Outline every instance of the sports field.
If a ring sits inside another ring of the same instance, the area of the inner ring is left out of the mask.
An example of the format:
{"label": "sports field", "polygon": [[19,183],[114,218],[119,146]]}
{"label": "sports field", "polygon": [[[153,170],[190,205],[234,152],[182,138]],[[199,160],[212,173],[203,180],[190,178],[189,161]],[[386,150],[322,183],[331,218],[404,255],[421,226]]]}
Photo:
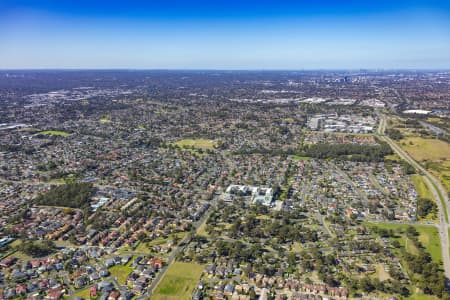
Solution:
{"label": "sports field", "polygon": [[192,293],[201,275],[205,265],[190,263],[174,262],[169,268],[155,290],[154,294],[152,295],[152,299],[161,300],[192,299]]}

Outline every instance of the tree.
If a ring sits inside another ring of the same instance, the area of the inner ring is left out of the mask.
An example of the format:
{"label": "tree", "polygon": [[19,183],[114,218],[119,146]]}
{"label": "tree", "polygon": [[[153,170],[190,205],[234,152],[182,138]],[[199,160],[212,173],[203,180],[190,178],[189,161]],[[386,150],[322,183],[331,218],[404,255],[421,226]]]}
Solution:
{"label": "tree", "polygon": [[419,234],[416,229],[412,226],[408,226],[406,231],[407,235],[411,237],[415,237],[419,235]]}
{"label": "tree", "polygon": [[360,280],[360,286],[363,291],[367,293],[368,293],[372,292],[375,288],[375,287],[372,282],[370,278],[366,277],[364,277],[364,278]]}
{"label": "tree", "polygon": [[437,209],[437,206],[435,202],[429,199],[425,198],[419,198],[417,201],[417,213],[418,217],[423,218],[425,218],[428,214],[432,213],[436,213]]}
{"label": "tree", "polygon": [[89,202],[94,190],[92,183],[80,182],[74,182],[56,186],[52,186],[49,191],[45,193],[40,195],[35,199],[35,203],[39,205],[60,206],[75,208],[90,208],[90,204]]}
{"label": "tree", "polygon": [[21,251],[28,255],[35,257],[41,257],[46,256],[52,253],[53,253],[56,248],[55,244],[51,241],[49,240],[45,240],[47,241],[37,242],[30,241],[24,242],[21,246]]}
{"label": "tree", "polygon": [[178,236],[180,235],[174,234],[173,237],[174,244],[176,245],[180,242],[181,238]]}

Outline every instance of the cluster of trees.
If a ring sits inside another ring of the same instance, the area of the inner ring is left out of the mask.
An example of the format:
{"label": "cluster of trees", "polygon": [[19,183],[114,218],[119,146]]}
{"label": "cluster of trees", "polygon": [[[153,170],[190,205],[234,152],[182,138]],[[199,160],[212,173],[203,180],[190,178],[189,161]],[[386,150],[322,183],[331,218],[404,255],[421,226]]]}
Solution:
{"label": "cluster of trees", "polygon": [[239,218],[235,219],[230,229],[230,233],[231,237],[236,238],[243,236],[253,238],[277,238],[280,243],[284,243],[288,241],[296,241],[301,243],[318,241],[318,236],[317,231],[303,226],[297,222],[294,222],[287,218],[284,218],[280,220],[260,220],[250,214],[244,221]]}
{"label": "cluster of trees", "polygon": [[393,153],[392,150],[388,144],[384,142],[380,142],[380,145],[375,145],[371,146],[367,145],[347,144],[331,144],[321,143],[303,146],[300,150],[299,155],[321,159],[342,159],[356,161],[376,162],[383,161],[385,156]]}
{"label": "cluster of trees", "polygon": [[90,210],[89,202],[94,190],[92,183],[80,182],[70,182],[65,184],[56,186],[52,186],[48,192],[40,195],[36,198],[35,203],[39,205],[57,206],[61,206],[75,208],[79,208],[85,210]]}
{"label": "cluster of trees", "polygon": [[380,253],[382,250],[382,246],[378,243],[374,241],[350,241],[349,243],[349,247],[354,250],[368,250],[375,253]]}
{"label": "cluster of trees", "polygon": [[100,210],[99,209],[96,213],[95,218],[90,218],[87,222],[87,224],[92,226],[94,229],[102,231],[102,230],[106,230],[112,226],[114,219],[113,217],[112,219],[110,214],[104,211]]}
{"label": "cluster of trees", "polygon": [[390,172],[394,171],[393,170],[393,166],[399,164],[406,175],[416,174],[416,170],[415,169],[411,164],[404,160],[402,160],[396,161],[398,160],[385,159],[384,161],[386,169]]}
{"label": "cluster of trees", "polygon": [[[425,294],[435,295],[440,299],[448,299],[445,290],[445,277],[439,265],[432,261],[430,254],[426,252],[422,244],[418,239],[419,234],[413,226],[408,226],[405,231],[401,230],[397,231],[403,232],[413,244],[418,251],[414,254],[401,247],[400,243],[396,240],[392,243],[395,248],[402,248],[401,253],[408,267],[416,276],[409,276],[413,280],[413,284],[423,290]],[[393,230],[379,229],[373,226],[372,230],[383,237],[399,237]],[[390,272],[390,273],[393,278],[402,279],[401,275],[394,271]],[[374,289],[380,290],[376,285]]]}
{"label": "cluster of trees", "polygon": [[397,141],[403,139],[404,137],[402,133],[397,129],[391,128],[393,129],[388,129],[386,130],[386,134],[392,139]]}
{"label": "cluster of trees", "polygon": [[402,160],[399,162],[402,168],[403,172],[407,175],[411,175],[416,173],[416,171],[414,167],[409,163],[403,160]]}
{"label": "cluster of trees", "polygon": [[425,218],[428,214],[436,214],[437,212],[437,206],[435,202],[427,198],[419,198],[417,201],[417,216],[421,218]]}
{"label": "cluster of trees", "polygon": [[[332,253],[325,255],[317,248],[312,248],[307,251],[302,251],[300,254],[300,265],[304,271],[308,272],[317,271],[319,278],[326,284],[333,287],[340,286],[341,284],[340,280],[337,277],[336,270],[339,263],[335,253]],[[294,265],[295,261],[294,258],[297,259],[296,255],[289,253],[287,262],[288,260],[289,265]]]}
{"label": "cluster of trees", "polygon": [[44,163],[37,166],[37,169],[40,171],[50,171],[56,169],[60,164],[61,166],[62,162],[57,163],[54,161],[49,161],[48,163]]}
{"label": "cluster of trees", "polygon": [[285,157],[289,155],[296,155],[298,151],[294,148],[282,149],[279,148],[275,149],[268,149],[263,147],[263,146],[251,148],[253,147],[244,146],[239,149],[235,151],[232,152],[233,155],[245,155],[260,154],[272,156],[283,156]]}
{"label": "cluster of trees", "polygon": [[422,276],[413,276],[413,283],[421,289],[426,294],[434,295],[441,299],[444,299],[444,295],[448,300],[448,294],[446,293],[445,280],[445,276],[440,266],[436,263],[432,261],[430,254],[425,251],[423,246],[418,239],[418,233],[411,225],[406,232],[408,237],[414,244],[418,251],[416,255],[403,250],[403,255],[407,264],[409,269],[416,274],[417,274]]}
{"label": "cluster of trees", "polygon": [[438,264],[432,261],[430,255],[423,250],[424,249],[419,249],[419,253],[417,255],[405,252],[404,256],[410,270],[417,274],[420,274],[421,276],[414,277],[415,283],[418,287],[422,289],[425,294],[435,295],[441,299],[444,295],[448,297],[445,290],[445,277],[441,269]]}
{"label": "cluster of trees", "polygon": [[248,246],[243,243],[239,241],[234,241],[230,242],[221,240],[218,240],[215,245],[216,246],[217,256],[228,257],[235,259],[239,261],[252,261],[256,259],[261,256],[264,250],[261,245],[256,244]]}
{"label": "cluster of trees", "polygon": [[41,257],[49,255],[54,252],[56,248],[54,242],[49,240],[44,240],[46,241],[39,242],[31,241],[27,241],[22,244],[20,250],[26,254],[33,257]]}
{"label": "cluster of trees", "polygon": [[380,281],[379,279],[367,277],[365,277],[360,280],[352,284],[352,289],[357,290],[359,289],[367,293],[372,292],[376,290],[388,294],[398,294],[405,297],[409,296],[410,292],[407,286],[396,280],[389,279],[384,281]]}
{"label": "cluster of trees", "polygon": [[396,233],[391,229],[380,228],[375,226],[370,229],[375,233],[377,233],[380,237],[385,238],[387,238],[396,237]]}
{"label": "cluster of trees", "polygon": [[166,145],[164,141],[160,138],[158,137],[154,137],[150,136],[150,137],[138,139],[138,140],[131,142],[130,146],[133,147],[137,147],[152,148],[165,147]]}

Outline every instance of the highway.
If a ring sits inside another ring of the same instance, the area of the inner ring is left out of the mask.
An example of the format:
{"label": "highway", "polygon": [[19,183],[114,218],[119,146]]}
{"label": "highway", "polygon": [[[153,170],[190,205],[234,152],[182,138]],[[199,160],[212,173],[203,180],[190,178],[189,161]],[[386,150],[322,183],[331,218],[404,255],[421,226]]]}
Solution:
{"label": "highway", "polygon": [[431,131],[436,135],[448,135],[447,131],[441,128],[431,124],[421,120],[418,122],[424,127]]}
{"label": "highway", "polygon": [[450,211],[450,207],[447,193],[441,183],[436,178],[417,162],[405,151],[396,143],[394,141],[384,134],[386,127],[386,120],[385,116],[381,116],[380,123],[377,132],[377,136],[383,141],[387,142],[397,155],[412,165],[417,170],[421,172],[424,176],[425,182],[435,199],[439,209],[439,218],[440,222],[438,226],[441,244],[443,259],[443,265],[446,278],[447,287],[449,287],[450,271],[450,263],[449,240],[448,232],[449,226],[448,220],[443,205],[445,205],[447,213]]}

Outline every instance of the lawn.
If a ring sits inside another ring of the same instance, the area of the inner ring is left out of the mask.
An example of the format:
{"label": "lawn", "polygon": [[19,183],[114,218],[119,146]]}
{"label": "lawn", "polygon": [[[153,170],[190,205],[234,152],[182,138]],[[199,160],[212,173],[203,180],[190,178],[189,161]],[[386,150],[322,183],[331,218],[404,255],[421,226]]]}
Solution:
{"label": "lawn", "polygon": [[117,277],[117,280],[120,285],[125,285],[126,281],[127,281],[128,277],[133,270],[133,268],[125,265],[117,265],[110,268],[109,269],[109,270],[111,274],[110,276],[113,277]]}
{"label": "lawn", "polygon": [[426,198],[432,200],[436,201],[435,200],[431,192],[425,182],[422,176],[417,174],[415,174],[410,176],[411,180],[414,185],[415,189],[420,197],[422,198]]}
{"label": "lawn", "polygon": [[206,230],[206,222],[205,222],[198,228],[197,233],[197,235],[207,237],[210,235],[206,232],[205,228]]}
{"label": "lawn", "polygon": [[291,252],[300,253],[303,249],[304,251],[304,246],[303,244],[298,242],[294,242],[291,250],[293,251]]}
{"label": "lawn", "polygon": [[189,232],[176,232],[178,233],[173,233],[169,235],[166,237],[161,236],[149,242],[148,244],[152,246],[155,245],[160,245],[166,243],[167,243],[168,240],[171,239],[173,240],[174,236],[177,236],[179,240],[180,241],[186,237],[188,233]]}
{"label": "lawn", "polygon": [[435,177],[440,179],[443,185],[446,189],[448,191],[450,191],[450,157],[448,160],[444,161],[435,161],[431,162],[429,161],[424,163],[425,167],[430,170],[430,171]]}
{"label": "lawn", "polygon": [[217,142],[213,140],[205,139],[184,139],[182,140],[176,141],[174,144],[182,148],[185,147],[193,147],[198,149],[209,150],[207,149],[212,150],[217,144]]}
{"label": "lawn", "polygon": [[[423,176],[416,174],[412,174],[410,178],[420,198],[426,198],[432,200],[436,203],[436,200],[424,180]],[[437,215],[433,214],[428,214],[426,217],[421,219],[423,221],[437,222]],[[445,206],[444,209],[445,211]]]}
{"label": "lawn", "polygon": [[145,242],[140,242],[134,250],[136,252],[145,253],[149,254],[152,253],[151,247],[149,247],[149,245]]}
{"label": "lawn", "polygon": [[78,297],[82,298],[83,299],[90,299],[90,292],[89,287],[82,289],[75,292],[73,296],[73,298]]}
{"label": "lawn", "polygon": [[33,259],[32,257],[26,254],[21,251],[16,251],[12,253],[8,256],[12,256],[15,257],[20,260],[24,261],[28,261]]}
{"label": "lawn", "polygon": [[295,155],[292,156],[293,161],[307,161],[312,159],[310,157],[306,157]]}
{"label": "lawn", "polygon": [[35,134],[33,134],[37,136],[42,135],[59,136],[65,137],[69,136],[69,133],[61,131],[57,131],[50,130],[46,131],[43,131]]}
{"label": "lawn", "polygon": [[442,261],[442,256],[440,240],[438,229],[432,226],[415,226],[419,233],[420,233],[419,237],[419,241],[424,245],[426,249],[430,254],[432,258],[435,262],[439,262]]}
{"label": "lawn", "polygon": [[387,271],[386,271],[384,266],[382,265],[384,264],[377,264],[376,269],[376,278],[377,278],[381,281],[387,280],[392,278],[391,277]]}
{"label": "lawn", "polygon": [[33,259],[32,257],[20,251],[22,245],[22,241],[20,239],[16,239],[11,243],[9,245],[10,250],[8,255],[6,256],[12,256],[24,261],[28,261]]}
{"label": "lawn", "polygon": [[[408,226],[412,226],[420,233],[418,238],[432,258],[436,263],[442,263],[442,254],[441,250],[439,234],[437,228],[433,226],[423,225],[405,225],[401,224],[381,223],[365,223],[366,225],[371,226],[375,226],[381,228],[388,229],[386,230],[393,229],[397,234],[397,229],[401,228],[400,229],[405,232]],[[400,234],[400,238],[396,238],[400,243],[404,247],[410,252],[414,253],[417,249],[410,243],[409,244],[408,239],[405,234]]]}
{"label": "lawn", "polygon": [[427,119],[427,123],[428,122],[432,124],[437,125],[439,127],[447,129],[447,131],[450,130],[450,125],[448,121],[448,119],[446,119],[435,117],[431,117]]}
{"label": "lawn", "polygon": [[201,275],[205,265],[190,263],[174,262],[169,268],[163,277],[161,281],[157,286],[152,298],[156,300],[164,300],[187,299],[191,299],[193,291]]}
{"label": "lawn", "polygon": [[[441,252],[440,242],[437,228],[433,226],[421,225],[412,225],[419,233],[419,240],[436,263],[441,263],[442,259]],[[415,254],[418,250],[413,244],[406,236],[406,234],[402,233],[399,234],[397,230],[401,230],[404,233],[409,225],[385,223],[369,223],[365,223],[366,226],[382,228],[387,230],[391,229],[400,237],[394,238],[390,238],[391,241],[396,240],[400,243],[401,247],[405,247],[408,252]],[[404,299],[417,300],[437,300],[437,297],[423,294],[421,291],[417,290],[414,286],[410,286],[410,290],[412,295]],[[381,280],[381,277],[386,275],[379,274]],[[402,265],[405,263],[403,261]]]}
{"label": "lawn", "polygon": [[407,137],[409,138],[402,139],[400,143],[403,149],[409,153],[415,160],[421,162],[436,178],[440,180],[447,192],[450,191],[450,144],[440,140],[418,137]]}
{"label": "lawn", "polygon": [[140,242],[134,251],[139,252],[148,253],[152,253],[152,249],[151,251],[152,246],[166,244],[170,239],[174,240],[174,237],[177,236],[179,240],[178,243],[180,242],[187,236],[188,232],[177,232],[179,233],[174,233],[169,235],[166,237],[161,236],[147,243],[148,242]]}
{"label": "lawn", "polygon": [[414,293],[416,294],[414,294],[407,298],[405,299],[412,300],[435,300],[439,299],[435,296],[423,294]]}
{"label": "lawn", "polygon": [[397,162],[398,162],[402,160],[397,154],[393,154],[385,156],[386,161],[387,160],[391,160]]}

